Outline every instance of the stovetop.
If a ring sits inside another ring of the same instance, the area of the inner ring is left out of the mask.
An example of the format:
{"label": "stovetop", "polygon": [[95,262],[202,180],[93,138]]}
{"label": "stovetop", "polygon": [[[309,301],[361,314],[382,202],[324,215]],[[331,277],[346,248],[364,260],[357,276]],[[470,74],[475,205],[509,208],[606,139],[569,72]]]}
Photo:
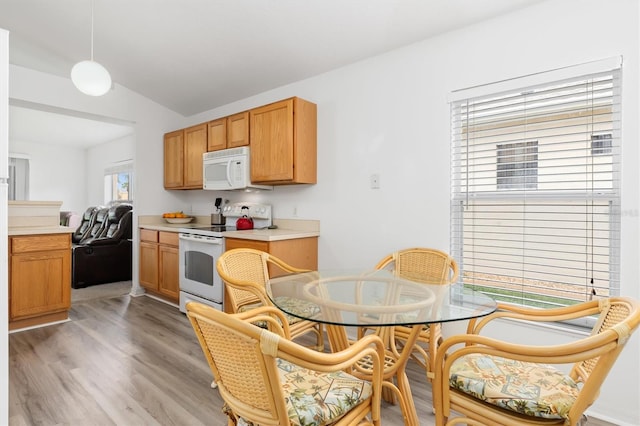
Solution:
{"label": "stovetop", "polygon": [[208,226],[204,225],[206,226],[202,226],[187,228],[191,231],[199,231],[220,232],[235,231],[238,229],[234,226],[222,225],[212,225]]}
{"label": "stovetop", "polygon": [[223,237],[224,232],[236,231],[236,226],[215,225],[206,226],[201,226],[186,228],[180,228],[178,232],[193,235],[201,235],[215,237]]}

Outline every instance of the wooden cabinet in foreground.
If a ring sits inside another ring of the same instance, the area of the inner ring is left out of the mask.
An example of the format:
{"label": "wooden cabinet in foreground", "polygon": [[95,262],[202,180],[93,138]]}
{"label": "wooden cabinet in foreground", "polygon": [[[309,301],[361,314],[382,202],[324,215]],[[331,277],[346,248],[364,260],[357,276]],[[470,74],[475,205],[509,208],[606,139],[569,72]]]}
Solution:
{"label": "wooden cabinet in foreground", "polygon": [[198,125],[165,134],[164,139],[164,185],[165,189],[203,189],[202,160],[203,153],[207,152],[207,145],[208,123],[203,123]]}
{"label": "wooden cabinet in foreground", "polygon": [[274,185],[295,184],[315,184],[317,180],[317,105],[308,101],[295,97],[250,110],[251,182]]}
{"label": "wooden cabinet in foreground", "polygon": [[71,234],[46,234],[15,236],[9,237],[9,330],[44,324],[51,322],[66,320],[71,303]]}
{"label": "wooden cabinet in foreground", "polygon": [[144,229],[140,229],[140,239],[139,282],[150,293],[177,304],[179,300],[179,264],[178,233]]}

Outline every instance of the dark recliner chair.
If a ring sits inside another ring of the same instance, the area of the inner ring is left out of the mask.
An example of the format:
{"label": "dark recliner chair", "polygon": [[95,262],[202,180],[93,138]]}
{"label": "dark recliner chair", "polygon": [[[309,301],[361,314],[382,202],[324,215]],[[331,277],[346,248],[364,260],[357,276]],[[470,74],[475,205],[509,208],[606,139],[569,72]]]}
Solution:
{"label": "dark recliner chair", "polygon": [[94,285],[113,282],[130,280],[132,267],[132,206],[128,204],[121,204],[106,208],[96,209],[94,221],[86,231],[80,242],[72,245],[72,288],[82,288]]}
{"label": "dark recliner chair", "polygon": [[86,235],[89,230],[93,225],[95,221],[96,215],[99,207],[90,207],[83,213],[80,224],[72,235],[72,243],[79,243]]}

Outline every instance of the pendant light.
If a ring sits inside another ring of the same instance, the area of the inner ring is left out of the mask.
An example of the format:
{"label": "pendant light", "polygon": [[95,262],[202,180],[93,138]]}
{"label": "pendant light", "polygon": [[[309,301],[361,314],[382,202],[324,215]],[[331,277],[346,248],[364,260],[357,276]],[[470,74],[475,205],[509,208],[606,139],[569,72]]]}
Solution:
{"label": "pendant light", "polygon": [[79,91],[88,95],[95,96],[101,96],[107,93],[111,87],[112,83],[110,73],[101,65],[93,60],[94,53],[93,50],[94,22],[94,1],[91,1],[91,59],[82,61],[74,65],[71,71],[71,78],[73,83]]}

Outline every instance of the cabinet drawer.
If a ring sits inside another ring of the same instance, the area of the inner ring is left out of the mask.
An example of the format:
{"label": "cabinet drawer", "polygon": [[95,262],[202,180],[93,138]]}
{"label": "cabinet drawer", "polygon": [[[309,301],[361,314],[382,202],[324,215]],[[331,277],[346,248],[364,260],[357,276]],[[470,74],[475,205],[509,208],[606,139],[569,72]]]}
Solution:
{"label": "cabinet drawer", "polygon": [[71,238],[69,233],[53,235],[52,234],[44,235],[39,235],[19,236],[11,237],[11,254],[46,251],[53,250],[71,249]]}
{"label": "cabinet drawer", "polygon": [[158,231],[146,229],[140,229],[140,240],[142,241],[153,242],[157,243],[158,241]]}
{"label": "cabinet drawer", "polygon": [[269,252],[269,243],[262,241],[241,239],[231,238],[225,238],[225,250],[228,250],[240,248],[248,248],[262,251]]}
{"label": "cabinet drawer", "polygon": [[178,247],[179,243],[179,233],[175,232],[171,232],[161,231],[159,233],[159,243],[162,244],[174,246]]}

